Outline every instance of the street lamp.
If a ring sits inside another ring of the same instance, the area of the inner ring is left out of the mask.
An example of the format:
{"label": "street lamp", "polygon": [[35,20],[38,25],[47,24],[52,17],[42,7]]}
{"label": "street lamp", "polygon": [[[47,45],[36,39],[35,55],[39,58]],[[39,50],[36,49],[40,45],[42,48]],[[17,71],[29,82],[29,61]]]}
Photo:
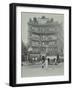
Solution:
{"label": "street lamp", "polygon": [[[28,57],[30,57],[30,52],[32,51],[32,47],[29,47],[28,50],[28,54],[29,56]],[[30,59],[31,58],[29,58],[29,59]]]}

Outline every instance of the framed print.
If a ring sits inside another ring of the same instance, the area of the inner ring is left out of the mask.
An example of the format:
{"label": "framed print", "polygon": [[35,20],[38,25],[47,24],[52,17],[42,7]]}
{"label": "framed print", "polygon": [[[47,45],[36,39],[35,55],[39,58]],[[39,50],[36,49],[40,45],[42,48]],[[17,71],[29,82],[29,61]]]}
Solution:
{"label": "framed print", "polygon": [[28,4],[13,3],[11,4],[10,5],[10,69],[9,74],[10,72],[10,86],[14,86],[12,87],[19,86],[24,86],[39,85],[58,84],[71,83],[71,7],[69,6],[56,6],[52,5]]}

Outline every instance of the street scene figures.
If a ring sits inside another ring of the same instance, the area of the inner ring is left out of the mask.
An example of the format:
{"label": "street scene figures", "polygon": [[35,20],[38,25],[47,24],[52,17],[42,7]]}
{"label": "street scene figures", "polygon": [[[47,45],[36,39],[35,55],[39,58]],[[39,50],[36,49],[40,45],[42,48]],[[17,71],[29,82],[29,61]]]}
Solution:
{"label": "street scene figures", "polygon": [[42,76],[47,76],[52,75],[50,76],[57,75],[63,75],[64,73],[64,35],[63,31],[64,33],[63,23],[64,17],[63,15],[55,14],[44,14],[34,13],[30,13],[30,15],[29,17],[29,13],[22,13],[22,42],[21,44],[22,48],[21,50],[22,54],[21,59],[22,57],[21,66],[21,77],[33,77],[37,76],[35,77]]}

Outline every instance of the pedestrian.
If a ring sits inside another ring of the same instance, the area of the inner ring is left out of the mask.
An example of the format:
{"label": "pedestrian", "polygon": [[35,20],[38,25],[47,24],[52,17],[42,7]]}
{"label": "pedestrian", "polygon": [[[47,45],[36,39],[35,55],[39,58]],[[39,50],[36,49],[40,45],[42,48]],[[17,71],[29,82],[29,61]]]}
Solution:
{"label": "pedestrian", "polygon": [[45,64],[45,56],[42,56],[42,68],[44,68]]}
{"label": "pedestrian", "polygon": [[48,57],[48,66],[50,63],[50,59]]}
{"label": "pedestrian", "polygon": [[57,63],[59,63],[59,54],[57,54]]}

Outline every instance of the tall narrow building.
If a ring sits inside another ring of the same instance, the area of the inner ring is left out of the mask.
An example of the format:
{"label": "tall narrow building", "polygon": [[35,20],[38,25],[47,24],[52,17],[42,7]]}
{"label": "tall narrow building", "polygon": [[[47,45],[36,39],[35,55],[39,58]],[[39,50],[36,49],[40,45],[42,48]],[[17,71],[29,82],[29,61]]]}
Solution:
{"label": "tall narrow building", "polygon": [[32,57],[36,57],[39,58],[39,57],[44,55],[45,56],[54,56],[58,54],[59,52],[58,40],[59,42],[58,38],[59,40],[58,36],[59,30],[61,30],[62,29],[60,24],[57,22],[55,22],[53,18],[50,19],[45,17],[45,16],[40,17],[42,18],[38,17],[40,18],[35,18],[35,16],[32,20],[31,17],[28,23],[28,27],[29,37],[28,36],[29,43],[29,47],[32,48],[30,54],[31,59]]}

